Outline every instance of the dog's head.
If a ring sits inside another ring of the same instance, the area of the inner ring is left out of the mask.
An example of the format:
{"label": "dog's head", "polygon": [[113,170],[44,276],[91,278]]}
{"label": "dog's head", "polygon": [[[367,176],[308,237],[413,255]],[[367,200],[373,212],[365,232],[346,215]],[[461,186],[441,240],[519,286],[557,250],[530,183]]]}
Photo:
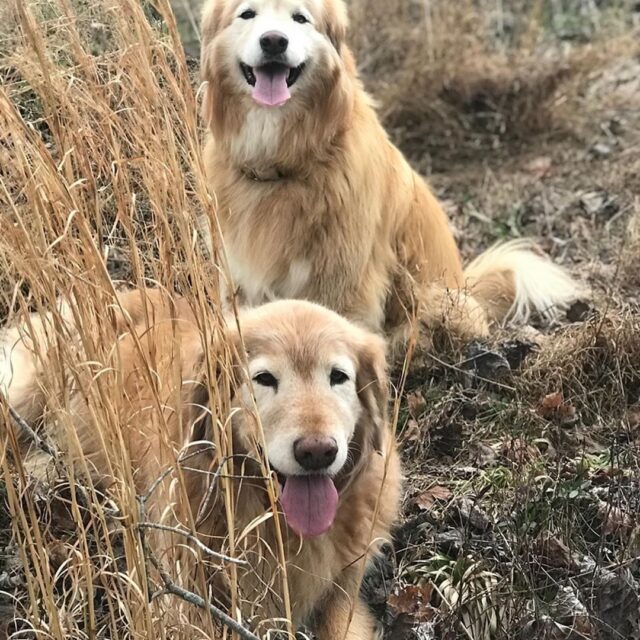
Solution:
{"label": "dog's head", "polygon": [[246,312],[241,317],[242,342],[246,353],[245,366],[251,381],[240,386],[236,400],[246,410],[238,412],[234,425],[234,433],[240,445],[249,450],[261,440],[250,411],[254,397],[263,432],[266,456],[282,487],[281,504],[289,527],[304,537],[316,536],[330,529],[337,512],[340,492],[361,470],[375,451],[383,450],[385,438],[387,392],[384,341],[379,337],[362,330],[331,311],[312,303],[297,301],[280,301]]}
{"label": "dog's head", "polygon": [[255,118],[263,118],[278,107],[301,107],[307,112],[319,103],[327,100],[335,86],[347,52],[344,43],[347,21],[343,0],[209,0],[204,9],[202,25],[202,56],[201,73],[206,83],[205,114],[217,137],[228,132],[235,120],[245,118],[253,109]]}

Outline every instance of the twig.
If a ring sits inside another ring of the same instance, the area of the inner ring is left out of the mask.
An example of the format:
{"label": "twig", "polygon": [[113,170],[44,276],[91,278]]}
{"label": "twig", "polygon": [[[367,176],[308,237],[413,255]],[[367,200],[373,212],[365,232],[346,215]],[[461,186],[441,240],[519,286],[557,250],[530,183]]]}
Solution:
{"label": "twig", "polygon": [[[157,488],[170,473],[174,471],[174,466],[170,466],[162,472],[154,481],[145,494],[137,497],[140,502],[146,503]],[[215,449],[215,446],[212,445],[206,449],[200,449],[184,456],[181,454],[178,459],[178,465],[196,456],[209,449]]]}
{"label": "twig", "polygon": [[208,555],[216,558],[220,560],[238,565],[244,566],[249,565],[247,561],[231,557],[214,551],[200,541],[197,537],[190,533],[179,528],[157,523],[141,522],[137,526],[143,529],[153,529],[173,533],[184,537],[194,544],[201,550]]}
{"label": "twig", "polygon": [[[30,426],[5,399],[11,419],[22,433],[22,434],[26,436],[40,449],[55,459],[59,457],[59,453],[56,448],[51,445],[38,435]],[[0,394],[0,398],[4,397]]]}
{"label": "twig", "polygon": [[212,616],[226,626],[244,640],[260,640],[260,638],[247,629],[223,611],[211,603],[206,601],[200,596],[177,585],[168,573],[164,570],[151,550],[149,550],[149,559],[159,573],[164,585],[166,592],[174,595],[180,598],[186,602],[202,609],[208,610]]}
{"label": "twig", "polygon": [[[464,360],[457,365],[451,364],[446,362],[429,352],[425,354],[440,365],[462,374],[469,374],[470,370],[463,369],[459,366],[467,362],[471,362],[477,359],[475,356]],[[475,378],[483,382],[486,382],[503,389],[514,392],[516,391],[515,387],[481,376],[476,373]]]}

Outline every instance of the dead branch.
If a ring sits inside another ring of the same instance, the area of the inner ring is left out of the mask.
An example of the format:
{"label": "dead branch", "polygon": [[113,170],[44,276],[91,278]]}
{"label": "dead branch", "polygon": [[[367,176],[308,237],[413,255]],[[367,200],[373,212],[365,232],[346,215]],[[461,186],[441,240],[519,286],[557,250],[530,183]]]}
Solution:
{"label": "dead branch", "polygon": [[34,431],[31,427],[7,401],[1,393],[0,395],[0,401],[6,404],[11,419],[22,435],[29,439],[31,441],[41,450],[56,460],[59,456],[59,453],[57,449],[47,442]]}
{"label": "dead branch", "polygon": [[170,576],[163,568],[151,550],[148,550],[149,555],[149,559],[160,575],[164,585],[164,591],[180,598],[186,602],[204,610],[208,610],[213,617],[231,630],[244,640],[260,640],[260,638],[247,629],[242,625],[223,611],[211,603],[206,601],[200,596],[177,585]]}
{"label": "dead branch", "polygon": [[206,554],[220,560],[242,566],[246,566],[248,563],[246,561],[231,557],[214,551],[203,543],[194,535],[179,528],[157,523],[141,522],[137,526],[143,529],[151,529],[169,532],[178,535],[183,536],[195,545]]}

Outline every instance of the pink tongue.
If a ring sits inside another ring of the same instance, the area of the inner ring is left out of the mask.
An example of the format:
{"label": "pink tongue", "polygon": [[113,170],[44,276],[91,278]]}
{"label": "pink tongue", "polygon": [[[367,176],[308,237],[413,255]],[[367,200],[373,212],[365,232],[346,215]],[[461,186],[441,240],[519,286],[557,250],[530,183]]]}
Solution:
{"label": "pink tongue", "polygon": [[307,476],[291,476],[287,477],[280,499],[287,523],[296,533],[305,538],[312,538],[326,532],[332,525],[336,515],[338,502],[338,494],[335,486],[331,478],[325,475],[311,475]]}
{"label": "pink tongue", "polygon": [[290,92],[287,83],[287,78],[289,70],[285,68],[269,73],[259,68],[254,68],[254,73],[256,80],[252,93],[253,98],[260,104],[266,106],[279,106],[285,103],[290,97]]}

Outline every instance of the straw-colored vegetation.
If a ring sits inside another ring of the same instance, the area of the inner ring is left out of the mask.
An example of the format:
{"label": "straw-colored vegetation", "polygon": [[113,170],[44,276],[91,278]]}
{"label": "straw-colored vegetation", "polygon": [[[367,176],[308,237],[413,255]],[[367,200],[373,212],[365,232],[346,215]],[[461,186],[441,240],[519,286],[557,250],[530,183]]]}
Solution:
{"label": "straw-colored vegetation", "polygon": [[[127,284],[161,287],[187,297],[204,332],[213,337],[220,328],[217,261],[204,254],[195,221],[199,213],[212,222],[205,230],[217,245],[214,205],[202,177],[195,93],[168,5],[155,8],[135,2],[60,3],[14,3],[11,17],[18,30],[8,29],[3,47],[3,87],[0,94],[0,129],[2,140],[0,247],[3,280],[2,315],[10,320],[29,310],[42,314],[52,310],[53,356],[45,380],[51,419],[56,425],[58,454],[52,461],[43,453],[35,479],[23,465],[16,438],[20,432],[3,404],[2,419],[14,429],[3,429],[3,509],[10,513],[11,528],[2,532],[13,559],[4,567],[18,588],[7,601],[16,612],[5,620],[5,632],[20,637],[142,637],[191,638],[215,636],[217,625],[210,616],[193,617],[193,606],[166,592],[176,590],[153,568],[153,533],[148,523],[177,520],[189,532],[189,515],[145,513],[142,497],[135,494],[126,455],[118,439],[109,442],[107,434],[117,434],[123,409],[116,401],[115,385],[123,383],[110,367],[115,329],[109,323],[117,289]],[[62,387],[68,379],[80,390],[104,435],[117,481],[104,496],[86,483],[90,464],[73,455],[77,448]],[[67,301],[82,338],[82,349],[75,349],[55,303],[60,297]],[[228,400],[212,390],[212,408],[224,432]],[[173,464],[162,485],[174,485],[177,509],[181,502],[179,463]],[[202,575],[179,584],[210,600]],[[175,580],[174,555],[156,559]],[[191,553],[213,564],[221,562],[194,545]],[[187,535],[175,535],[174,545],[187,545]],[[236,565],[230,565],[229,580],[234,590]]]}
{"label": "straw-colored vegetation", "polygon": [[[637,515],[640,510],[640,223],[640,51],[634,2],[482,0],[478,2],[352,0],[352,38],[365,84],[379,102],[380,113],[394,140],[432,181],[451,214],[466,256],[498,239],[522,235],[537,237],[544,249],[592,286],[595,299],[558,326],[498,331],[492,344],[414,354],[396,414],[408,479],[404,510],[394,547],[365,581],[365,595],[380,617],[387,639],[640,638],[640,543]],[[0,406],[2,424],[0,504],[0,638],[203,638],[230,633],[214,616],[193,617],[196,604],[186,602],[152,565],[152,539],[140,525],[151,520],[133,489],[122,451],[111,447],[119,481],[104,495],[86,482],[86,467],[64,453],[74,447],[64,397],[56,393],[66,378],[84,390],[97,422],[111,432],[119,422],[106,350],[113,336],[107,318],[118,287],[152,285],[188,297],[204,330],[214,335],[220,328],[218,290],[222,260],[204,253],[203,232],[219,247],[214,198],[207,191],[201,167],[196,65],[184,56],[180,36],[192,29],[190,3],[175,2],[187,21],[177,26],[168,3],[131,0],[5,0],[0,12],[0,324],[29,312],[53,312],[54,356],[46,384],[61,436],[35,476],[22,463],[17,438],[21,430],[3,402]],[[82,353],[73,350],[55,306],[60,296],[69,301],[82,337]],[[199,562],[218,563],[184,535],[173,537]],[[206,583],[181,577],[179,584],[210,601]],[[215,392],[213,408],[224,430],[228,399]],[[234,599],[237,572],[253,569],[222,562]],[[260,634],[277,623],[257,617],[242,624]],[[181,487],[177,463],[164,481]],[[202,213],[209,224],[199,229],[195,220]],[[234,618],[238,610],[216,603]]]}

